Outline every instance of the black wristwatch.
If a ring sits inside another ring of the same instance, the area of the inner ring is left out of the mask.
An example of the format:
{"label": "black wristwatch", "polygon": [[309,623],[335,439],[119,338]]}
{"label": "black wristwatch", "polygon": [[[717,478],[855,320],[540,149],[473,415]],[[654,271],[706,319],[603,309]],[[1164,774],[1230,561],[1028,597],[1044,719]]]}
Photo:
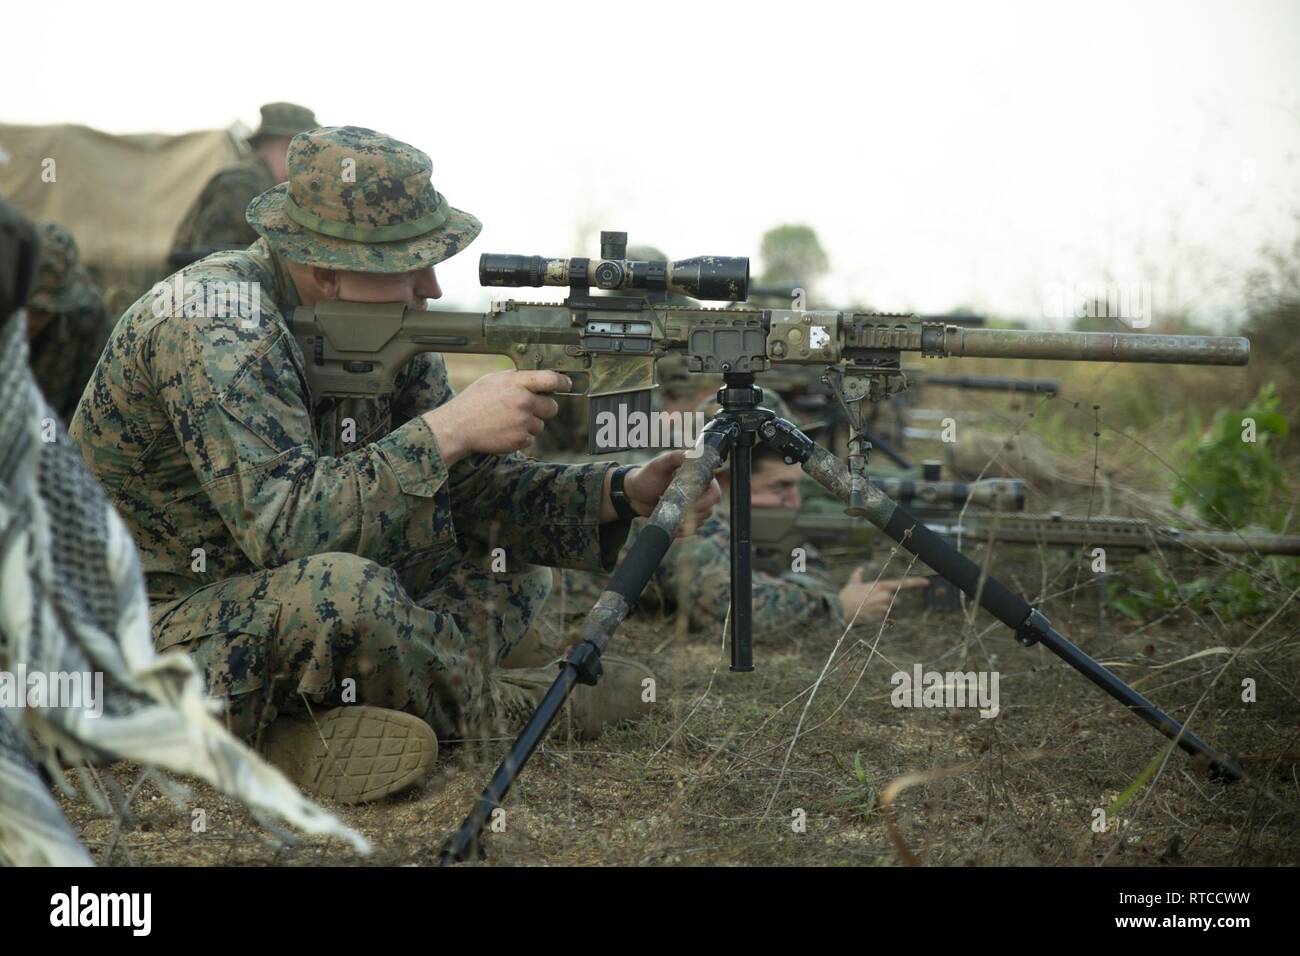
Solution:
{"label": "black wristwatch", "polygon": [[612,475],[610,486],[610,499],[616,513],[621,520],[629,520],[638,516],[630,504],[624,488],[624,484],[627,474],[639,466],[633,465],[624,465],[615,469]]}

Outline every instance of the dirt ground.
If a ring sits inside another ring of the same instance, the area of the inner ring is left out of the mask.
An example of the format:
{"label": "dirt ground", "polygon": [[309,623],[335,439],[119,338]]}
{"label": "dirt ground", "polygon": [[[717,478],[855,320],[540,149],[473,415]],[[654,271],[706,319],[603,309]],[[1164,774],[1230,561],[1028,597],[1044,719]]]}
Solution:
{"label": "dirt ground", "polygon": [[[1211,781],[1178,751],[1096,833],[1097,809],[1105,810],[1167,748],[1161,738],[1040,647],[1024,649],[982,611],[971,625],[961,613],[927,614],[917,604],[896,608],[885,624],[857,624],[836,647],[837,634],[756,636],[756,672],[730,674],[719,635],[676,635],[668,620],[633,620],[624,628],[618,650],[650,662],[660,679],[658,715],[585,744],[553,737],[537,752],[507,800],[506,831],[487,836],[488,864],[524,864],[991,865],[1267,865],[1300,863],[1300,732],[1296,692],[1300,672],[1295,613],[1257,633],[1255,627],[1207,628],[1204,622],[1176,620],[1144,630],[1102,615],[1092,587],[1043,604],[1044,612],[1070,637],[1180,719],[1210,741],[1242,758],[1254,783],[1225,785]],[[432,782],[417,791],[370,807],[330,807],[374,843],[375,853],[365,860],[329,840],[280,846],[243,811],[199,784],[192,805],[206,810],[206,832],[191,833],[191,816],[145,782],[125,823],[77,798],[63,801],[67,813],[100,863],[145,865],[430,864],[485,784],[508,742],[494,741],[445,752]],[[971,709],[911,709],[892,706],[890,676],[919,662],[928,670],[998,670],[1001,713],[987,720]],[[1250,676],[1259,685],[1256,703],[1241,701],[1242,680]],[[135,782],[135,767],[113,767],[125,790]],[[1175,662],[1214,646],[1225,648],[1192,661]]]}

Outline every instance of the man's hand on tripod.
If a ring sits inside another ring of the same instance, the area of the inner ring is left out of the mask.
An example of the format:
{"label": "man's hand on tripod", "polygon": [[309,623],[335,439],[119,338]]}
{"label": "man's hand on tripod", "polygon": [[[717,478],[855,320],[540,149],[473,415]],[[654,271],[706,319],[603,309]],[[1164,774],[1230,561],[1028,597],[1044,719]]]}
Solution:
{"label": "man's hand on tripod", "polygon": [[[624,491],[631,507],[638,515],[649,516],[685,459],[686,450],[673,450],[661,453],[645,465],[639,467],[628,473],[624,483]],[[687,521],[678,529],[677,538],[684,538],[705,519],[721,499],[720,487],[715,478],[696,501],[694,509],[694,521]],[[607,473],[602,504],[601,521],[613,521],[618,516],[609,497],[609,488],[613,470]]]}

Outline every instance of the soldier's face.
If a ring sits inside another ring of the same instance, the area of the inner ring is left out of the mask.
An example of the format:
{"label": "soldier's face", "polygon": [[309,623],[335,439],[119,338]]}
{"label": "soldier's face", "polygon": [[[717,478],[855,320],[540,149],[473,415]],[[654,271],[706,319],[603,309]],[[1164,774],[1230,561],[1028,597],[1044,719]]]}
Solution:
{"label": "soldier's face", "polygon": [[266,153],[268,164],[277,183],[287,181],[289,177],[287,163],[287,154],[290,141],[289,136],[276,139]]}
{"label": "soldier's face", "polygon": [[755,471],[751,478],[751,506],[757,508],[783,508],[796,509],[800,506],[801,498],[798,489],[803,469],[797,464],[788,465],[783,462],[767,460],[763,462]]}
{"label": "soldier's face", "polygon": [[423,309],[427,299],[438,299],[442,295],[433,266],[416,271],[398,274],[381,274],[341,271],[337,272],[337,294],[329,297],[353,302],[404,302]]}

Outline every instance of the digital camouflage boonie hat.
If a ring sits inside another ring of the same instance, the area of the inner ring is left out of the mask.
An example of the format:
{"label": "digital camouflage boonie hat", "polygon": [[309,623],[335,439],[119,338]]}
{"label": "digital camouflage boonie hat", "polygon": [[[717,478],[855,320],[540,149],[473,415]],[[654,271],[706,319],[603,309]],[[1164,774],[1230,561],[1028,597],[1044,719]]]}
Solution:
{"label": "digital camouflage boonie hat", "polygon": [[61,224],[54,222],[43,222],[36,225],[39,244],[36,279],[27,301],[28,309],[58,314],[62,314],[93,305],[99,294],[85,269],[80,264],[78,249],[71,233]]}
{"label": "digital camouflage boonie hat", "polygon": [[255,145],[262,139],[278,136],[291,137],[318,127],[319,123],[310,109],[296,104],[283,102],[265,104],[260,108],[261,120],[259,127],[249,138],[249,142]]}
{"label": "digital camouflage boonie hat", "polygon": [[465,248],[480,232],[482,224],[471,214],[451,207],[431,182],[431,161],[423,151],[372,130],[355,127],[325,127],[295,136],[289,147],[287,162],[289,180],[257,196],[247,208],[246,219],[278,255],[295,262],[334,269],[393,274],[421,269],[442,261]]}

